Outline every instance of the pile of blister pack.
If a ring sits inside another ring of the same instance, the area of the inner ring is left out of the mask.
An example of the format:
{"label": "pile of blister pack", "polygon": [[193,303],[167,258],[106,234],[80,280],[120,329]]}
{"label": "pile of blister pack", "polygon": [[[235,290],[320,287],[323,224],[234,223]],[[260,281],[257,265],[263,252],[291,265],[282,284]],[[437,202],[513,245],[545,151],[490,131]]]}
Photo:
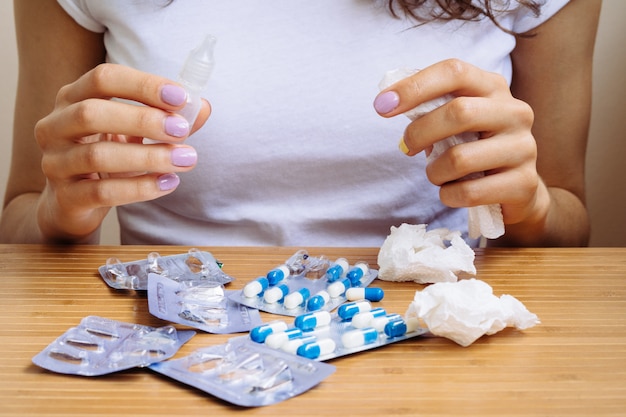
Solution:
{"label": "pile of blister pack", "polygon": [[[228,290],[224,287],[234,280],[222,270],[221,265],[209,252],[193,249],[186,253],[168,256],[151,253],[145,259],[126,263],[111,257],[99,269],[100,276],[113,289],[147,291],[149,313],[160,319],[209,333],[236,334],[225,343],[199,349],[185,357],[172,359],[180,347],[195,335],[196,330],[178,330],[172,325],[159,328],[119,322],[95,316],[85,317],[77,327],[71,328],[33,358],[34,364],[55,372],[88,376],[102,375],[134,367],[145,367],[237,405],[249,407],[270,405],[296,396],[313,388],[337,369],[324,361],[421,335],[426,331],[417,322],[375,306],[384,296],[382,289],[370,286],[378,273],[363,261],[350,265],[344,257],[331,261],[323,256],[310,256],[306,250],[299,250],[282,264],[246,284],[241,290]],[[277,315],[265,324],[261,319],[260,311]]]}

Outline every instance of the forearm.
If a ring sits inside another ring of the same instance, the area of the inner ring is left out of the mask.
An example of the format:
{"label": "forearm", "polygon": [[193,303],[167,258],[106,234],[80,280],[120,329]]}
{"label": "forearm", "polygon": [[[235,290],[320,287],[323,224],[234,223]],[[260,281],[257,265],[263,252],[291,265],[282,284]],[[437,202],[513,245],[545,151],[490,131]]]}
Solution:
{"label": "forearm", "polygon": [[66,237],[46,235],[42,232],[38,218],[38,205],[39,193],[27,193],[19,196],[10,201],[4,209],[0,218],[0,243],[52,243],[95,244],[99,243],[99,232],[95,232],[86,237]]}
{"label": "forearm", "polygon": [[551,187],[542,186],[540,192],[545,196],[538,196],[537,201],[543,200],[547,197],[548,204],[544,215],[520,223],[505,225],[505,235],[498,239],[488,242],[488,246],[547,247],[565,247],[588,246],[590,231],[590,224],[587,210],[583,202],[574,194],[561,188]]}

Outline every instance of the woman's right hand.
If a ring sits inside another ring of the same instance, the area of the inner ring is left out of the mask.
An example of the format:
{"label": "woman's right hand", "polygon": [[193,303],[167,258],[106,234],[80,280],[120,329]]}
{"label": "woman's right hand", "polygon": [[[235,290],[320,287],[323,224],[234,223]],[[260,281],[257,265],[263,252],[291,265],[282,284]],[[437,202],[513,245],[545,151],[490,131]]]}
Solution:
{"label": "woman's right hand", "polygon": [[[36,140],[42,152],[42,169],[46,179],[46,185],[39,199],[37,210],[37,219],[42,235],[51,240],[81,241],[96,233],[109,209],[115,206],[154,199],[171,193],[179,183],[177,172],[190,171],[197,163],[197,154],[193,148],[182,143],[190,134],[204,124],[210,113],[210,105],[203,100],[203,107],[193,126],[176,113],[186,103],[186,94],[183,88],[167,79],[116,64],[101,64],[72,83],[61,88],[57,95],[54,110],[36,124],[35,131]],[[152,144],[143,144],[143,137],[158,141]],[[111,98],[131,100],[145,105],[132,104]]]}

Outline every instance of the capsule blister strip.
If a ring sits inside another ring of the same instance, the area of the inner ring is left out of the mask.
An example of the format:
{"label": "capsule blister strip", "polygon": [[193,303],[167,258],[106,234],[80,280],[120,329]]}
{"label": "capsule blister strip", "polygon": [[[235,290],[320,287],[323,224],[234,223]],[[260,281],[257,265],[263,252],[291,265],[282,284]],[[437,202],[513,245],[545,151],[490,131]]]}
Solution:
{"label": "capsule blister strip", "polygon": [[366,350],[372,349],[424,334],[428,330],[420,325],[416,318],[406,318],[398,314],[390,314],[381,308],[374,308],[367,299],[342,304],[335,313],[320,311],[306,313],[296,317],[291,326],[280,320],[269,322],[251,330],[248,337],[252,341],[278,350],[319,361],[324,361]]}
{"label": "capsule blister strip", "polygon": [[336,370],[334,366],[287,354],[252,342],[243,336],[230,340],[225,344],[198,349],[188,356],[155,364],[149,367],[155,371],[183,383],[190,385],[231,403],[245,407],[256,407],[274,404],[296,396],[314,387]]}
{"label": "capsule blister strip", "polygon": [[209,252],[191,249],[187,253],[165,256],[161,256],[156,252],[152,252],[147,255],[146,259],[128,262],[122,262],[116,257],[108,258],[105,264],[99,267],[99,272],[104,281],[112,288],[117,289],[147,290],[148,273],[156,273],[177,281],[202,280],[226,284],[233,281],[232,277],[222,271],[220,263]]}
{"label": "capsule blister strip", "polygon": [[228,297],[234,292],[226,290],[222,284],[204,280],[200,281],[174,281],[161,275],[149,273],[147,293],[149,312],[153,315],[161,319],[176,323],[190,326],[207,332],[224,334],[229,333],[246,332],[262,323],[259,310],[237,303]]}
{"label": "capsule blister strip", "polygon": [[78,326],[68,330],[33,358],[33,363],[41,367],[58,373],[91,376],[107,374],[135,367],[143,367],[172,357],[196,332],[191,330],[177,331],[172,325],[158,328],[115,321],[96,316],[88,316],[83,319]]}
{"label": "capsule blister strip", "polygon": [[[331,311],[347,300],[346,294],[349,289],[367,288],[377,276],[378,271],[370,268],[366,262],[356,262],[352,267],[344,257],[332,262],[323,257],[311,257],[304,250],[300,250],[282,265],[271,270],[264,276],[259,277],[247,283],[242,290],[235,292],[231,298],[241,304],[274,314],[293,317],[309,312],[321,310],[326,311]],[[382,298],[382,289],[375,289],[379,295],[378,301]]]}

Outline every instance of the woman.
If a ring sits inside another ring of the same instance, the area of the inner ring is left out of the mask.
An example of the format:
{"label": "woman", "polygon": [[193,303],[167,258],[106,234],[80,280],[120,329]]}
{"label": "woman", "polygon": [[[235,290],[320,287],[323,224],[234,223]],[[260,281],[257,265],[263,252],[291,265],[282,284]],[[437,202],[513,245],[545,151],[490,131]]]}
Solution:
{"label": "woman", "polygon": [[[157,243],[211,245],[378,246],[392,226],[406,221],[468,232],[465,207],[499,203],[507,232],[491,245],[586,245],[589,229],[584,192],[584,159],[590,110],[591,66],[600,0],[553,0],[542,5],[537,17],[534,2],[503,1],[490,8],[468,6],[466,1],[346,1],[200,2],[48,0],[36,3],[15,2],[20,71],[15,119],[13,159],[0,230],[4,242],[56,242],[97,243],[101,221],[112,207],[118,207],[123,243]],[[183,106],[185,94],[175,80],[187,54],[209,32],[217,37],[216,68],[204,95],[208,99],[192,127],[176,114]],[[427,165],[424,156],[436,141],[461,132],[477,132],[482,140],[456,146]],[[410,124],[401,114],[421,103],[449,93],[456,99]],[[423,69],[377,95],[376,84],[387,70],[402,67]],[[459,181],[475,171],[487,174],[479,179]],[[157,144],[142,144],[143,137],[158,140]]]}

